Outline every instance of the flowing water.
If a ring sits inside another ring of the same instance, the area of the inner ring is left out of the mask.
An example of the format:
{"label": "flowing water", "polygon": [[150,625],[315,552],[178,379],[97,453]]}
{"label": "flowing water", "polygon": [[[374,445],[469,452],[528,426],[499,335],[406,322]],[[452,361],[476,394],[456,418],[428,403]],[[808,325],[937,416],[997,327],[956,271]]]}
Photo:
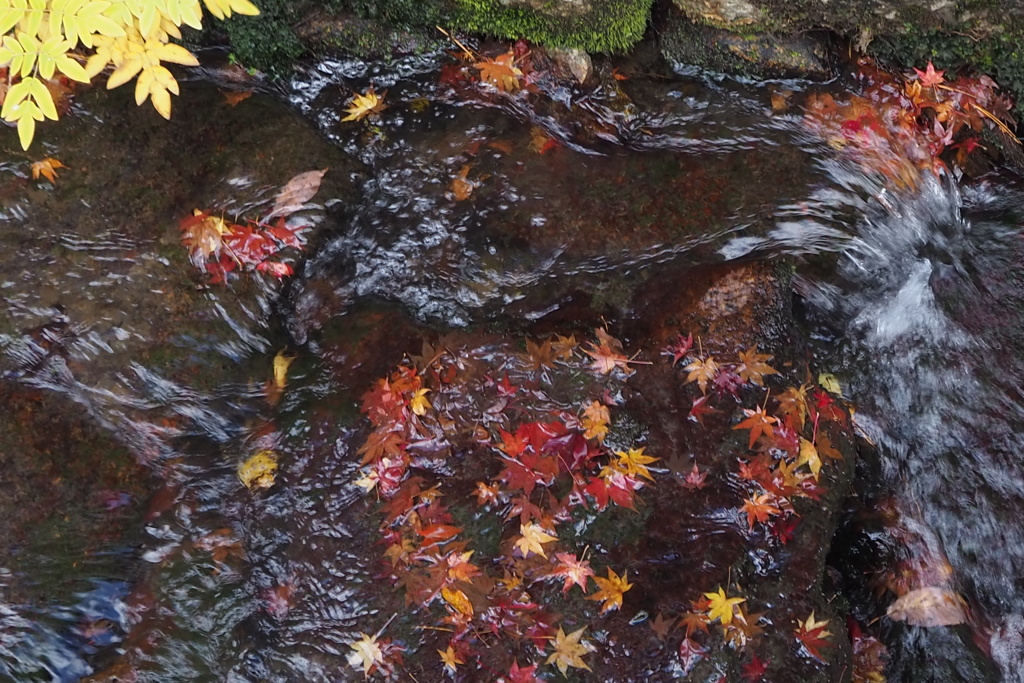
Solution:
{"label": "flowing water", "polygon": [[[142,681],[356,680],[343,663],[362,617],[373,613],[375,539],[358,518],[351,436],[359,429],[356,400],[427,329],[527,330],[534,324],[595,325],[601,318],[657,316],[629,302],[641,286],[693,266],[743,260],[792,263],[818,367],[835,371],[877,453],[860,474],[871,481],[865,500],[897,510],[911,550],[951,569],[943,585],[966,596],[972,623],[949,630],[888,627],[893,681],[1019,680],[1024,666],[1024,396],[1024,295],[1021,180],[1009,172],[967,182],[928,177],[915,190],[894,191],[841,158],[804,129],[798,104],[808,82],[747,83],[690,75],[605,81],[597,89],[558,87],[531,101],[495,95],[465,97],[464,85],[444,78],[444,54],[385,64],[327,60],[298,75],[282,92],[264,92],[228,109],[209,80],[187,86],[170,125],[95,93],[83,96],[45,151],[70,166],[52,187],[27,180],[25,159],[6,153],[0,222],[4,424],[2,489],[23,513],[12,523],[0,561],[0,679],[15,681],[135,680]],[[289,176],[314,168],[331,168],[315,204],[299,218],[311,227],[308,259],[288,285],[251,277],[228,287],[201,287],[178,242],[176,222],[199,206],[232,213],[266,205]],[[275,448],[284,463],[273,490],[256,496],[237,483],[236,463],[258,448]],[[388,108],[375,123],[340,121],[348,94],[371,83],[387,94]],[[842,564],[893,549],[859,511]],[[296,355],[283,398],[267,401],[272,356],[281,347]],[[772,111],[772,94],[793,92],[790,111]],[[18,456],[40,463],[35,469],[14,467]],[[500,354],[499,346],[481,342],[480,354]]]}

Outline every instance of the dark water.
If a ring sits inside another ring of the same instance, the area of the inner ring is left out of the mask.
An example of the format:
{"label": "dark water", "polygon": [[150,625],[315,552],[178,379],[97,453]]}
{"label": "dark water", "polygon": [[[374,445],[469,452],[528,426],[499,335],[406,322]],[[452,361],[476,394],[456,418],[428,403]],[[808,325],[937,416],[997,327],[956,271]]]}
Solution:
{"label": "dark water", "polygon": [[[352,484],[357,467],[348,442],[358,425],[354,402],[406,351],[403,335],[413,324],[514,330],[545,317],[579,320],[580,310],[620,312],[636,287],[675,268],[744,258],[795,263],[809,323],[818,331],[817,364],[836,373],[857,409],[857,424],[878,448],[874,495],[889,498],[924,551],[951,567],[946,586],[964,595],[973,611],[949,666],[933,664],[947,645],[929,630],[894,632],[894,680],[956,680],[962,648],[980,651],[991,680],[1021,680],[1024,618],[1024,415],[1020,393],[1024,321],[1020,270],[1023,185],[1010,173],[964,183],[928,178],[914,191],[895,192],[845,162],[803,128],[798,102],[809,83],[748,84],[690,77],[605,82],[598,90],[554,89],[528,107],[519,98],[477,96],[438,82],[439,56],[381,65],[329,60],[291,82],[284,98],[316,127],[313,133],[273,94],[259,94],[229,111],[209,83],[186,88],[178,128],[162,128],[91,95],[46,152],[95,177],[127,162],[142,140],[153,150],[125,181],[104,175],[104,192],[66,172],[54,189],[30,185],[22,161],[11,157],[0,222],[3,380],[18,391],[66,396],[69,416],[94,424],[142,463],[151,495],[131,488],[138,471],[102,484],[136,533],[103,537],[112,515],[101,502],[84,517],[89,556],[116,559],[75,566],[73,589],[52,590],[39,567],[85,550],[27,542],[50,518],[28,518],[0,564],[0,678],[15,681],[71,681],[105,670],[105,680],[355,680],[343,661],[374,604],[375,540],[351,510],[363,492]],[[293,173],[328,166],[332,177],[303,219],[313,226],[308,260],[290,285],[256,279],[223,289],[198,287],[177,240],[175,222],[197,205],[233,211],[264,204]],[[254,495],[237,483],[236,464],[260,448],[274,448],[283,464],[274,489]],[[377,122],[341,123],[344,102],[372,81],[390,106]],[[285,346],[298,355],[282,399],[267,401],[272,355]],[[792,109],[773,113],[770,96],[781,89],[794,93]],[[468,167],[469,198],[453,200],[453,180]],[[106,446],[73,455],[103,461]],[[507,353],[482,343],[480,355]]]}

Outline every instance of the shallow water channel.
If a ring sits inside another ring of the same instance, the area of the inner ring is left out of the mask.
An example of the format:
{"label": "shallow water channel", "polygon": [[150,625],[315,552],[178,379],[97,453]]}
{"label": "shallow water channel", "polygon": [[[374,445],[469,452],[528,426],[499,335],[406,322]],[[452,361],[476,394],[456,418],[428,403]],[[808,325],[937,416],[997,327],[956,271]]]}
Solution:
{"label": "shallow water channel", "polygon": [[[666,303],[720,268],[746,267],[784,282],[782,304],[757,308],[748,324],[701,342],[725,353],[765,338],[775,355],[837,376],[856,413],[861,455],[831,551],[828,571],[846,609],[836,608],[836,631],[847,614],[877,627],[889,651],[889,681],[1020,681],[1024,663],[1024,275],[1024,183],[1010,171],[962,181],[928,178],[912,191],[897,191],[859,170],[804,128],[800,103],[808,89],[843,91],[844,83],[748,82],[691,74],[609,76],[612,64],[599,63],[596,86],[549,83],[521,97],[486,91],[452,76],[449,54],[383,64],[331,59],[309,67],[284,86],[260,85],[250,98],[229,106],[221,92],[240,87],[212,69],[184,86],[171,123],[131,104],[127,93],[83,92],[61,124],[41,129],[32,155],[58,157],[65,165],[55,183],[32,180],[12,131],[5,132],[0,179],[0,510],[9,522],[0,535],[0,680],[18,681],[331,681],[363,678],[347,661],[352,642],[387,625],[397,598],[378,576],[381,548],[358,477],[362,394],[425,343],[459,347],[497,381],[527,373],[513,358],[523,340],[607,328],[629,345],[677,325]],[[739,680],[739,663],[688,679],[674,654],[647,656],[636,633],[656,610],[658,581],[674,587],[712,566],[717,543],[738,555],[743,530],[710,493],[707,515],[676,540],[664,533],[635,554],[619,553],[642,586],[595,636],[604,650],[577,680]],[[288,220],[306,227],[306,250],[288,254],[297,274],[284,282],[256,274],[210,286],[188,260],[177,224],[197,207],[231,216],[266,210],[279,188],[298,172],[329,170],[311,205]],[[886,555],[927,565],[967,601],[970,623],[938,628],[915,627],[882,618],[887,601],[866,578]],[[674,443],[663,423],[687,423],[688,404],[674,414],[632,416],[633,433],[694,457],[705,444]],[[248,491],[237,479],[238,464],[260,449],[275,450],[281,465],[271,489]],[[342,122],[347,99],[372,83],[389,106],[373,121]],[[418,652],[407,641],[405,680],[445,680],[431,643]],[[764,681],[849,680],[844,663],[820,664],[806,658],[814,676],[770,666]],[[294,358],[283,390],[274,390],[273,359],[280,349]],[[581,383],[555,380],[544,400],[559,406]],[[495,680],[506,672],[466,667],[456,680]],[[655,509],[642,524],[677,529]],[[562,678],[548,665],[544,680]]]}

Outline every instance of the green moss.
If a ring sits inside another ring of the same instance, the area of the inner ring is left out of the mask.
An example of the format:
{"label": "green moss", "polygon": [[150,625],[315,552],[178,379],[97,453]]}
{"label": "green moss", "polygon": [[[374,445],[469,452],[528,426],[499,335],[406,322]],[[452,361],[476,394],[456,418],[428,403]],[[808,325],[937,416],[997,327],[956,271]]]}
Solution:
{"label": "green moss", "polygon": [[622,52],[631,47],[641,39],[645,30],[653,0],[593,0],[591,10],[574,15],[560,15],[556,10],[544,11],[524,6],[507,6],[499,0],[456,0],[457,7],[452,21],[462,29],[508,39],[524,39],[544,45],[581,48],[589,52]]}
{"label": "green moss", "polygon": [[234,54],[242,64],[275,75],[285,73],[306,50],[293,30],[293,26],[301,15],[305,4],[281,0],[256,0],[261,13],[257,16],[234,15],[223,23],[223,27],[227,32]]}

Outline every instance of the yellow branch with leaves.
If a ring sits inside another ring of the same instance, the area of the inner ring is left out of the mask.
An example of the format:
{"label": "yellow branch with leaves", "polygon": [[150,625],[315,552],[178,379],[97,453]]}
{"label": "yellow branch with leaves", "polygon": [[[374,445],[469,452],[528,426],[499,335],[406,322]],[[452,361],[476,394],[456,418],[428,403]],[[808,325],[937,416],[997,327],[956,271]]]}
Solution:
{"label": "yellow branch with leaves", "polygon": [[52,93],[61,77],[86,84],[112,65],[113,70],[107,80],[107,89],[113,89],[136,78],[135,99],[139,106],[148,99],[162,116],[169,119],[171,111],[171,94],[179,94],[178,84],[163,62],[191,66],[199,64],[194,55],[170,40],[181,38],[180,27],[185,25],[198,29],[202,27],[202,4],[215,18],[222,19],[234,14],[255,15],[260,11],[248,0],[201,0],[164,0],[0,0],[0,66],[7,71],[0,89],[0,118],[17,125],[21,146],[27,150],[34,138],[36,123],[46,119],[57,120],[58,116]]}

